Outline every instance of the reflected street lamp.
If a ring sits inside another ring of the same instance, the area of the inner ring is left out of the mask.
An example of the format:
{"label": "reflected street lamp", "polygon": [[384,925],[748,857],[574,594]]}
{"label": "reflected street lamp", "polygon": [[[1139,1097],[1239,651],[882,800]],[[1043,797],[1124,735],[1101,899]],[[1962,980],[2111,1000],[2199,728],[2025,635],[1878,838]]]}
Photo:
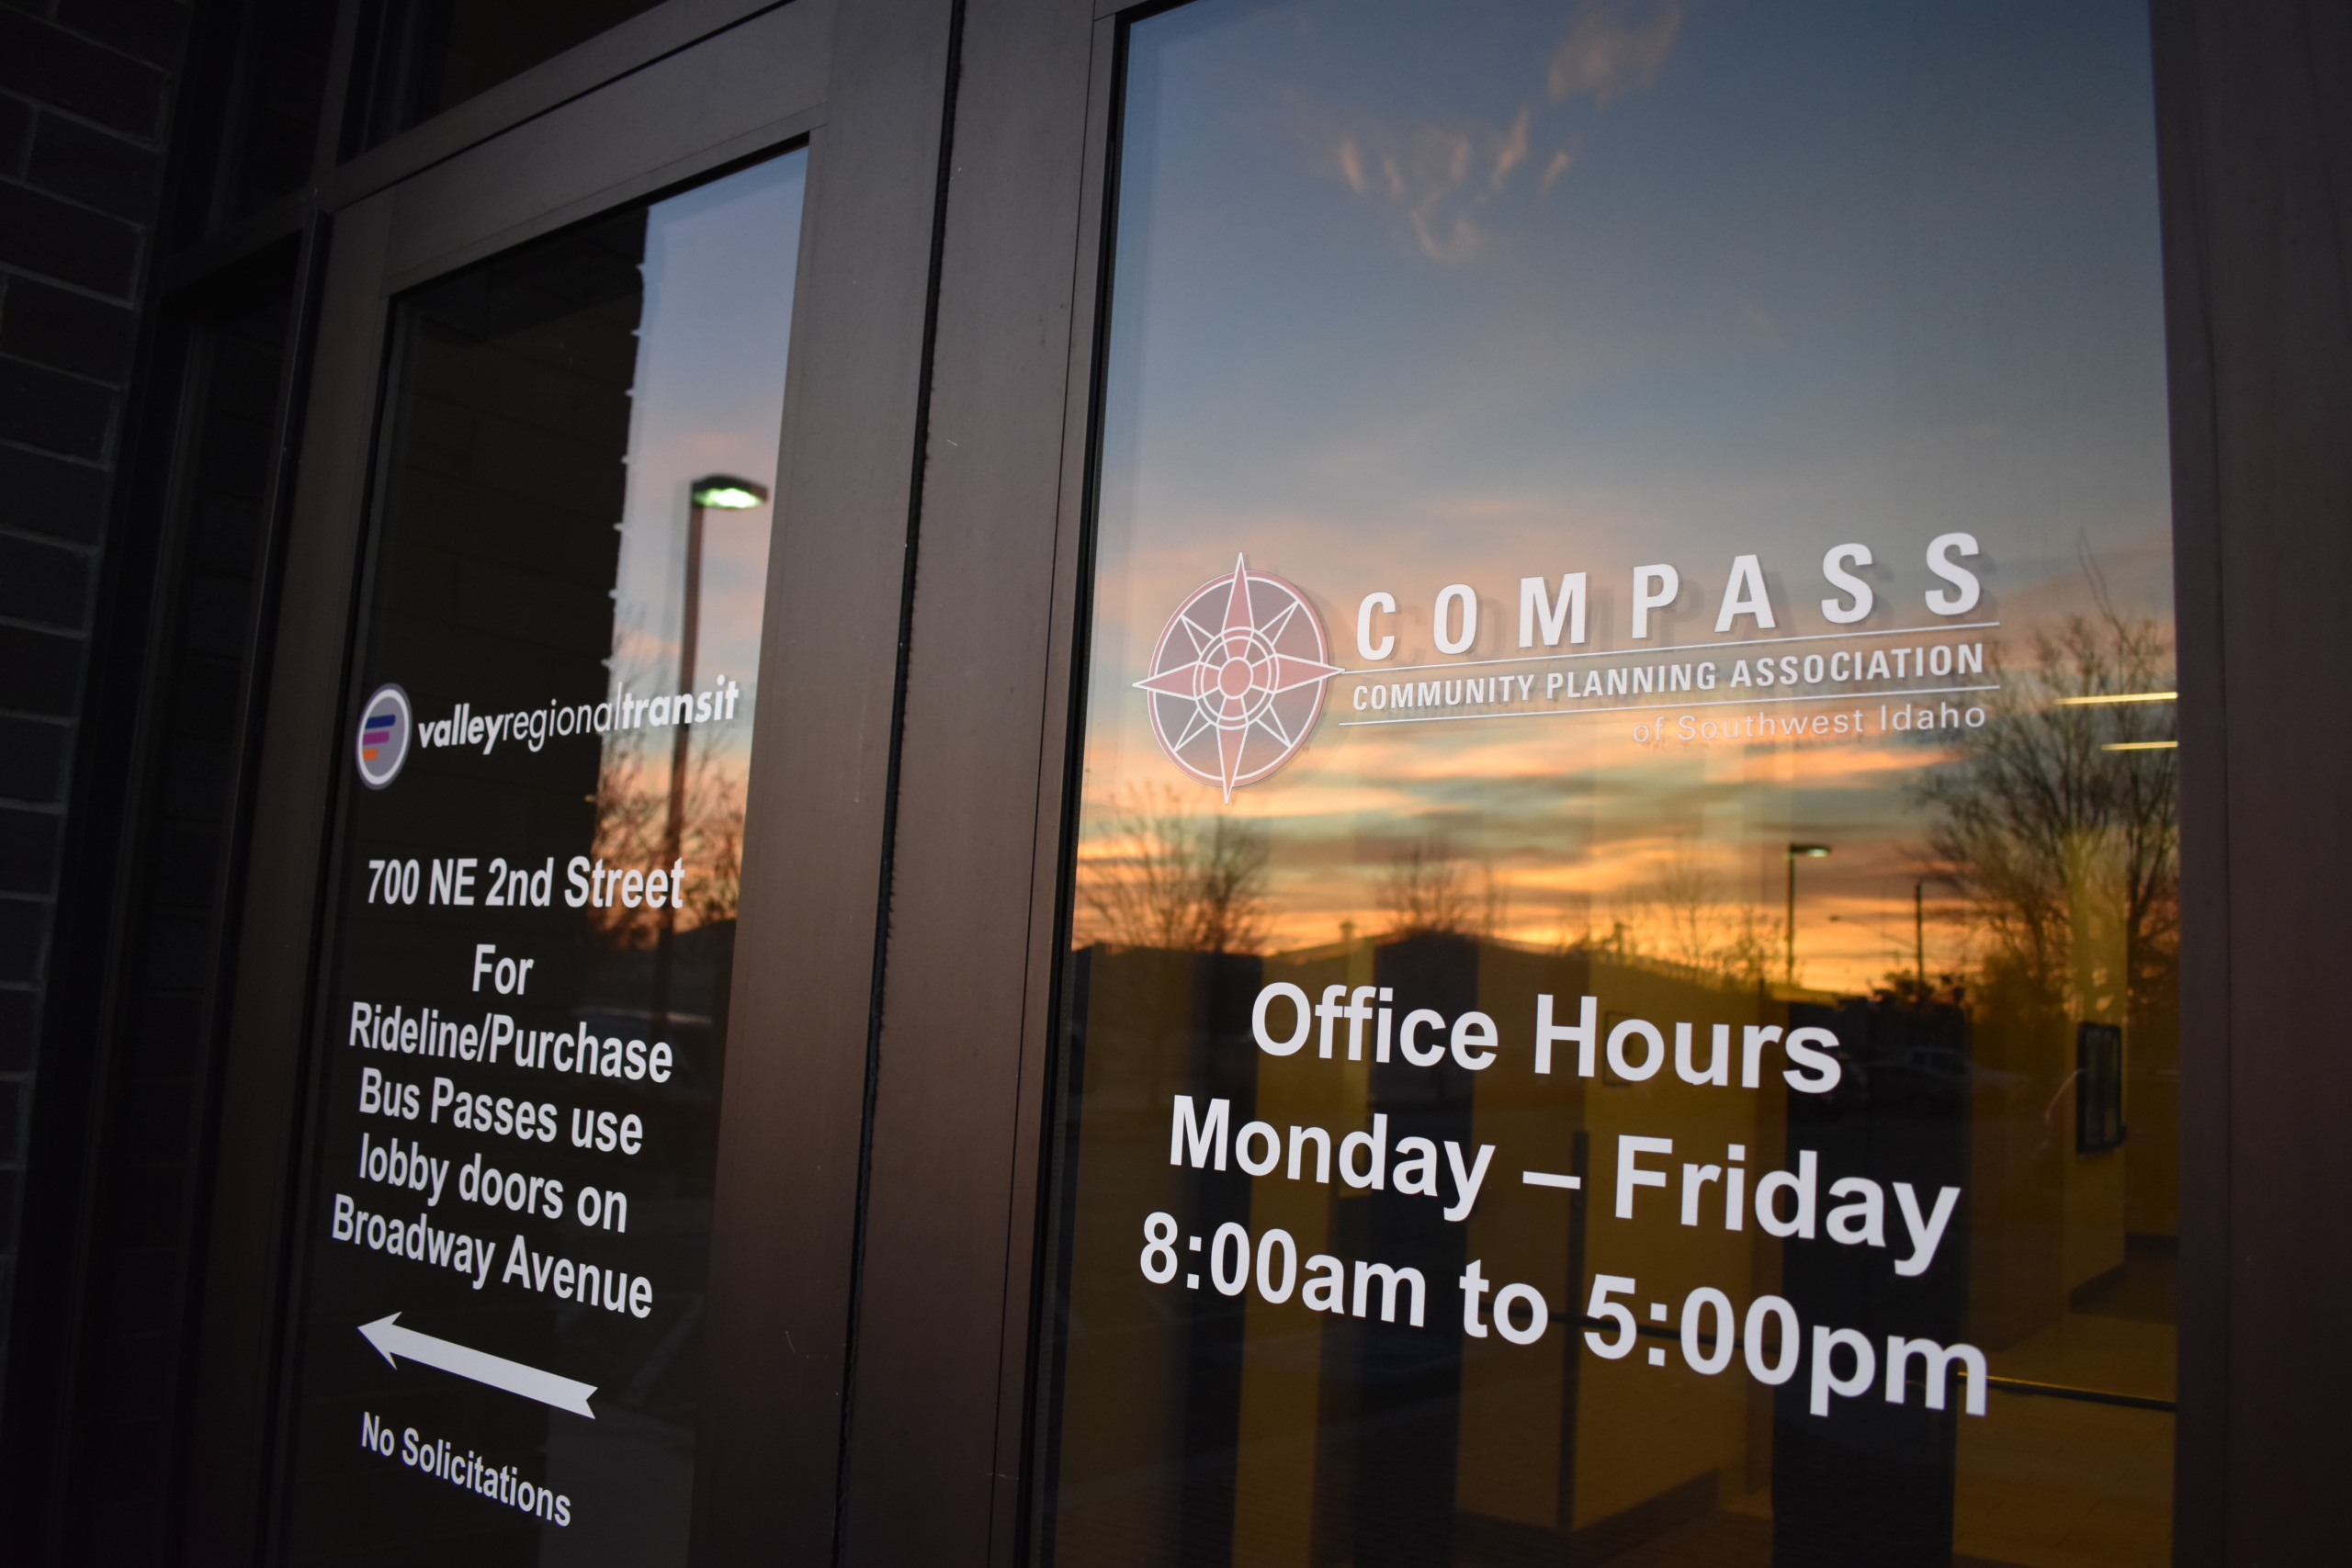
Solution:
{"label": "reflected street lamp", "polygon": [[1793,987],[1795,964],[1795,866],[1799,858],[1822,858],[1831,854],[1830,847],[1823,844],[1792,842],[1787,847],[1787,909],[1786,919],[1787,982]]}
{"label": "reflected street lamp", "polygon": [[[677,690],[689,693],[694,685],[698,648],[699,615],[706,510],[749,510],[768,502],[768,487],[738,476],[714,475],[696,479],[690,485]],[[682,852],[684,796],[690,729],[682,724],[675,728],[665,844],[665,860],[674,862]]]}
{"label": "reflected street lamp", "polygon": [[707,477],[695,482],[691,489],[690,499],[694,507],[729,510],[750,509],[765,502],[770,498],[767,489],[755,481],[722,475]]}
{"label": "reflected street lamp", "polygon": [[[697,479],[690,486],[676,691],[690,694],[694,686],[698,648],[705,516],[707,510],[751,510],[768,502],[768,487],[743,478],[721,474]],[[665,829],[663,862],[673,864],[682,858],[684,803],[691,725],[675,724]],[[674,894],[665,902],[656,957],[655,1013],[666,1022],[670,1009],[672,942],[674,931],[676,898]]]}

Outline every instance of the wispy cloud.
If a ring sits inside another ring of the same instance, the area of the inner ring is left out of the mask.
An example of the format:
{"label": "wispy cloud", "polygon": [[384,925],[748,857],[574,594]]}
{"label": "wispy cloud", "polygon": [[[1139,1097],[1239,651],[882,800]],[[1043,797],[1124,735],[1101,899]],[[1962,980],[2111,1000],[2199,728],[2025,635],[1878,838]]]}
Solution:
{"label": "wispy cloud", "polygon": [[1552,101],[1561,102],[1583,94],[1602,104],[1650,85],[1658,75],[1674,46],[1683,17],[1682,0],[1652,0],[1639,21],[1629,21],[1619,8],[1597,0],[1585,0],[1550,62],[1548,85]]}
{"label": "wispy cloud", "polygon": [[1343,139],[1337,148],[1337,157],[1342,176],[1351,188],[1359,195],[1366,194],[1369,188],[1363,171],[1362,153],[1352,139]]}
{"label": "wispy cloud", "polygon": [[1490,188],[1498,192],[1502,190],[1511,173],[1527,157],[1531,110],[1522,103],[1504,141],[1495,152]]}
{"label": "wispy cloud", "polygon": [[1428,122],[1403,128],[1363,117],[1340,118],[1321,105],[1303,102],[1295,106],[1301,135],[1310,150],[1310,161],[1355,193],[1385,208],[1401,223],[1418,250],[1431,260],[1451,265],[1470,261],[1484,253],[1492,236],[1481,215],[1509,187],[1515,171],[1528,160],[1532,110],[1522,104],[1508,125],[1500,128],[1466,119],[1449,126]]}
{"label": "wispy cloud", "polygon": [[[1469,114],[1446,121],[1393,122],[1295,94],[1290,103],[1294,124],[1313,168],[1388,211],[1416,249],[1431,261],[1453,266],[1476,261],[1489,251],[1514,180],[1530,161],[1539,138],[1555,148],[1532,180],[1520,183],[1538,197],[1548,195],[1576,163],[1577,139],[1566,126],[1539,124],[1538,106],[1522,100],[1501,124]],[[1674,46],[1683,17],[1682,0],[1652,0],[1633,17],[1601,0],[1585,0],[1545,66],[1549,100],[1559,105],[1582,96],[1600,105],[1646,86],[1657,77]]]}
{"label": "wispy cloud", "polygon": [[1537,187],[1539,195],[1547,195],[1558,181],[1573,165],[1574,154],[1568,148],[1556,151],[1539,179]]}

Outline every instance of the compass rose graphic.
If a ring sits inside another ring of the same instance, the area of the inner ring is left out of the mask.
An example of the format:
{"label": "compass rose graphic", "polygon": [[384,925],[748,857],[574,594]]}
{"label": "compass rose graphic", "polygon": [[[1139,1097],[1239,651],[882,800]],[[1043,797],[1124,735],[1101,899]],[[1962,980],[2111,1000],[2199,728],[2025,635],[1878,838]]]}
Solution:
{"label": "compass rose graphic", "polygon": [[1304,743],[1320,712],[1326,681],[1343,670],[1328,662],[1324,631],[1317,615],[1298,590],[1277,577],[1249,570],[1239,556],[1234,572],[1198,588],[1170,618],[1155,649],[1149,676],[1133,684],[1147,692],[1154,734],[1171,762],[1204,783],[1217,784],[1229,803],[1234,789],[1261,781],[1280,769]]}

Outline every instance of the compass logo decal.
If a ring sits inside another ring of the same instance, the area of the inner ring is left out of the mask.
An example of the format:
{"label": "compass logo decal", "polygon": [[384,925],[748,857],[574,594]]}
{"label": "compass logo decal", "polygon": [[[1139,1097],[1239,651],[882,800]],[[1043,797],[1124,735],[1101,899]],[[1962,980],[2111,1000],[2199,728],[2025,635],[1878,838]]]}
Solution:
{"label": "compass logo decal", "polygon": [[1195,779],[1219,786],[1228,803],[1235,789],[1264,779],[1279,770],[1303,744],[1319,716],[1327,680],[1343,671],[1329,662],[1324,628],[1301,592],[1277,577],[1250,570],[1238,557],[1234,572],[1199,587],[1176,612],[1159,638],[1148,676],[1134,684],[1147,693],[1154,734],[1170,761]]}

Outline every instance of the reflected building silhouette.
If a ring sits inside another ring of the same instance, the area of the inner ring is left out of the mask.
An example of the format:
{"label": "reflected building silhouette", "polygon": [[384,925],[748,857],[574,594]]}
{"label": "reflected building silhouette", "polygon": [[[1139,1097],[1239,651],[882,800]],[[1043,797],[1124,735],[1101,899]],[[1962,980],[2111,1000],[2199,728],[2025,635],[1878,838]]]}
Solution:
{"label": "reflected building silhouette", "polygon": [[1181,1248],[1174,1287],[1138,1298],[1123,1279],[1071,1269],[1080,1252],[1135,1251],[1136,1216],[1172,1212],[1182,1233],[1206,1243],[1219,1224],[1250,1220],[1250,1179],[1237,1167],[1181,1171],[1169,1164],[1170,1085],[1182,1084],[1197,1102],[1225,1099],[1235,1127],[1257,1114],[1256,1057],[1249,1013],[1261,977],[1261,961],[1250,955],[1095,946],[1074,954],[1068,979],[1074,1020],[1062,1070],[1082,1114],[1064,1129],[1063,1202],[1055,1312],[1061,1324],[1056,1375],[1068,1392],[1069,1409],[1048,1438],[1057,1469],[1070,1477],[1069,1500],[1049,1527],[1064,1549],[1139,1562],[1197,1563],[1227,1561],[1232,1539],[1247,1300],[1216,1291],[1206,1251]]}
{"label": "reflected building silhouette", "polygon": [[[1817,1151],[1825,1171],[1874,1180],[1884,1192],[1908,1182],[1925,1211],[1947,1186],[1963,1194],[1934,1261],[1917,1280],[1901,1279],[1887,1267],[1885,1255],[1867,1247],[1799,1247],[1783,1252],[1782,1292],[1804,1321],[1857,1329],[1879,1348],[1894,1334],[1948,1344],[1971,1339],[1968,1286],[1973,1095],[1971,1035],[1965,1012],[1957,1005],[1883,996],[1827,1005],[1800,1002],[1788,1007],[1790,1027],[1826,1027],[1837,1036],[1841,1081],[1827,1095],[1791,1097],[1788,1112],[1790,1144]],[[1806,1388],[1793,1381],[1776,1391],[1771,1495],[1775,1562],[1858,1568],[1951,1562],[1960,1398],[1951,1396],[1941,1413],[1927,1408],[1923,1378],[1915,1362],[1904,1404],[1859,1399],[1832,1424],[1808,1415]],[[1890,1211],[1883,1221],[1900,1235],[1901,1221]]]}
{"label": "reflected building silhouette", "polygon": [[[1418,1267],[1428,1280],[1432,1333],[1406,1322],[1332,1315],[1324,1331],[1324,1398],[1316,1496],[1317,1561],[1399,1568],[1450,1560],[1457,1490],[1463,1340],[1451,1321],[1453,1285],[1467,1258],[1464,1226],[1445,1220],[1434,1202],[1393,1202],[1378,1192],[1352,1193],[1335,1184],[1332,1225],[1338,1258]],[[1408,1138],[1475,1151],[1474,1075],[1450,1057],[1432,1067],[1416,1066],[1398,1054],[1386,1063],[1369,1063],[1363,1123],[1386,1117],[1386,1156],[1393,1161]],[[1374,945],[1368,955],[1348,953],[1339,962],[1352,969],[1369,955],[1372,985],[1453,1019],[1479,1002],[1479,945],[1458,931],[1423,931]]]}

